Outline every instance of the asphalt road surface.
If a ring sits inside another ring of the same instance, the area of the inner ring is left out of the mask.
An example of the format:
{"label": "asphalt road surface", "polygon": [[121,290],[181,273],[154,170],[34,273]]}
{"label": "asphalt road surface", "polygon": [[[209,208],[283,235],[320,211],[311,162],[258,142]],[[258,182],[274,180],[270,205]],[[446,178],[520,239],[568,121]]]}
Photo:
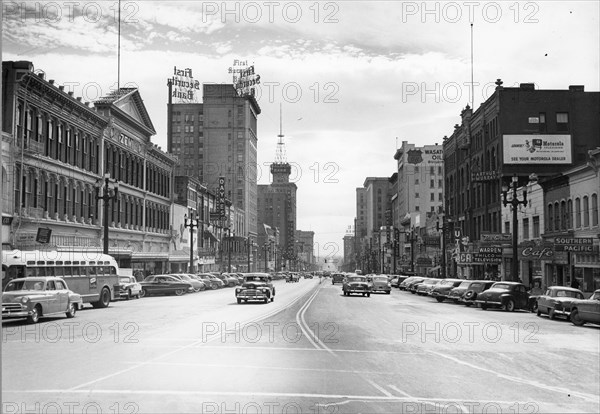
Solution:
{"label": "asphalt road surface", "polygon": [[237,304],[232,288],[186,295],[154,297],[112,303],[108,309],[85,308],[72,319],[61,318],[43,319],[36,326],[13,320],[2,326],[2,413],[149,413],[176,412],[243,413],[473,413],[600,412],[600,327],[592,326],[577,327],[566,321],[552,321],[525,311],[507,312],[466,307],[394,290],[389,294],[343,297],[340,285],[332,286],[330,279],[293,282],[275,281],[276,295],[274,303]]}

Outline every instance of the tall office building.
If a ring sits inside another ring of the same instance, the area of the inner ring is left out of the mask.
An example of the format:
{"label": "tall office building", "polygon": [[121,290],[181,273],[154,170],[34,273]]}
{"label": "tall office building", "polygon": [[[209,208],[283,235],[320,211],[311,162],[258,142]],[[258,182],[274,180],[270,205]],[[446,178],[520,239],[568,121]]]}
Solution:
{"label": "tall office building", "polygon": [[211,191],[217,191],[220,176],[225,177],[225,195],[237,210],[243,212],[244,218],[243,228],[237,228],[238,236],[257,235],[257,116],[262,112],[254,96],[239,96],[232,84],[203,84],[203,103],[182,103],[170,104],[169,117],[168,150],[179,157],[180,162],[176,174],[195,177]]}

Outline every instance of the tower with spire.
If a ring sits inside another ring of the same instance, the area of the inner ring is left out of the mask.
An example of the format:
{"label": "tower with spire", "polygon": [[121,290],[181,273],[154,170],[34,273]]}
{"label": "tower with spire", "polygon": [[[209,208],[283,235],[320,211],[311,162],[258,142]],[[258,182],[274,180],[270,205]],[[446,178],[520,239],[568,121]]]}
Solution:
{"label": "tower with spire", "polygon": [[282,107],[280,103],[280,128],[276,150],[275,161],[270,167],[270,169],[272,176],[272,183],[289,183],[289,179],[291,172],[291,165],[287,162],[287,158],[284,140],[284,135],[282,129]]}

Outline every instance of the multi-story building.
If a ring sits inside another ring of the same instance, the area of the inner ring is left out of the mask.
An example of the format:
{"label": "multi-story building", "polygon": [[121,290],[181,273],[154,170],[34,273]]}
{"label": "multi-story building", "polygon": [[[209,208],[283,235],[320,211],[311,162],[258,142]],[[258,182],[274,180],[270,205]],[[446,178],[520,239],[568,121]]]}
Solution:
{"label": "multi-story building", "polygon": [[314,247],[314,231],[308,231],[296,230],[295,235],[295,245],[296,257],[303,270],[311,270],[315,264]]}
{"label": "multi-story building", "polygon": [[[121,89],[99,99],[92,108],[54,84],[53,80],[46,81],[43,72],[34,73],[31,62],[3,62],[3,131],[14,137],[11,151],[14,155],[14,219],[11,225],[10,245],[23,249],[40,248],[101,250],[105,221],[109,227],[109,254],[115,256],[121,266],[130,267],[141,272],[160,272],[166,269],[171,238],[171,211],[172,171],[177,159],[162,151],[150,141],[155,132],[138,90],[133,88]],[[117,196],[109,202],[108,216],[104,218],[102,204],[97,201],[97,192],[107,177],[120,183]],[[51,230],[50,242],[42,247],[36,240],[36,232],[41,226]]]}
{"label": "multi-story building", "polygon": [[243,220],[238,225],[235,233],[239,236],[256,238],[257,232],[257,117],[261,111],[256,99],[251,95],[239,96],[232,84],[204,84],[203,89],[203,103],[169,104],[169,124],[168,151],[179,157],[178,174],[196,178],[211,191],[217,193],[219,177],[225,177],[226,198],[231,200],[237,212],[242,215]]}
{"label": "multi-story building", "polygon": [[[498,79],[495,92],[474,112],[467,106],[461,113],[461,125],[455,125],[453,135],[443,140],[445,171],[446,217],[453,222],[455,230],[466,242],[464,248],[474,250],[484,234],[512,231],[512,222],[509,229],[502,228],[502,186],[510,184],[515,176],[519,187],[527,183],[531,174],[536,174],[540,183],[586,160],[587,151],[600,145],[600,116],[600,92],[585,92],[583,86],[570,86],[568,90],[539,90],[529,83],[506,89]],[[459,262],[459,274],[469,277],[482,277],[489,273],[502,274],[503,278],[517,279],[520,275],[509,274],[513,258],[511,248],[504,248],[501,263],[492,264]]]}
{"label": "multi-story building", "polygon": [[348,233],[343,237],[343,253],[344,271],[350,272],[354,272],[357,267],[356,257],[355,252],[355,238],[354,234]]}

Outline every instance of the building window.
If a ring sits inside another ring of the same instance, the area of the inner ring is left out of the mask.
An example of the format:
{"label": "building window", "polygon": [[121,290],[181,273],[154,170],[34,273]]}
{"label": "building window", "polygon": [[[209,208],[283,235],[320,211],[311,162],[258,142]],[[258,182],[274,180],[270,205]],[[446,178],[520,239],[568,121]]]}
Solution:
{"label": "building window", "polygon": [[575,203],[575,216],[576,228],[580,228],[581,226],[581,200],[578,198],[576,198]]}
{"label": "building window", "polygon": [[529,229],[529,220],[528,218],[524,218],[523,221],[523,240],[527,240],[530,238]]}
{"label": "building window", "polygon": [[443,195],[441,191],[439,194],[438,192],[438,201],[443,201]]}
{"label": "building window", "polygon": [[506,234],[510,233],[510,222],[506,221],[505,224],[505,228],[504,233],[506,233]]}
{"label": "building window", "polygon": [[415,193],[415,198],[419,198],[419,193]]}
{"label": "building window", "polygon": [[546,124],[546,114],[544,113],[539,113],[539,132],[545,132],[547,131]]}
{"label": "building window", "polygon": [[435,201],[435,195],[434,193],[430,193],[430,201]]}
{"label": "building window", "polygon": [[568,113],[556,113],[556,120],[557,128],[556,130],[560,132],[563,131],[567,131],[569,130],[569,126]]}
{"label": "building window", "polygon": [[592,226],[598,226],[599,222],[599,214],[598,199],[598,195],[593,193],[592,198]]}
{"label": "building window", "polygon": [[430,188],[435,188],[435,180],[430,180]]}
{"label": "building window", "polygon": [[417,164],[414,168],[414,172],[416,173],[419,173],[419,167]]}
{"label": "building window", "polygon": [[419,179],[417,178],[415,178],[415,185],[419,185]]}
{"label": "building window", "polygon": [[415,206],[415,211],[420,211],[420,206],[416,205],[418,206]]}
{"label": "building window", "polygon": [[533,238],[539,238],[540,236],[540,217],[538,216],[534,216],[533,219]]}
{"label": "building window", "polygon": [[583,225],[584,227],[588,227],[590,222],[589,219],[590,214],[589,205],[589,198],[586,196],[584,196],[583,201]]}

